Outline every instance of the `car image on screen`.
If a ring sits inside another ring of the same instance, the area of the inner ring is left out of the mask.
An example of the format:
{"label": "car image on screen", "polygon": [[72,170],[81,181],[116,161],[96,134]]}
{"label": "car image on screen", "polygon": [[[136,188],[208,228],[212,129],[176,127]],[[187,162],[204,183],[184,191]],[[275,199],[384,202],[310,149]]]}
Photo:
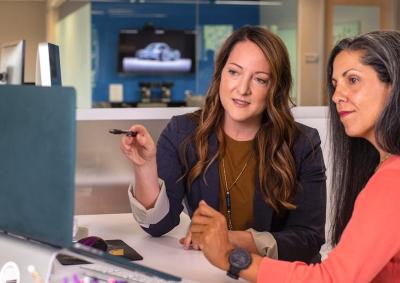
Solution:
{"label": "car image on screen", "polygon": [[154,42],[147,45],[144,49],[140,49],[136,52],[135,57],[139,59],[151,60],[166,61],[172,61],[180,59],[181,55],[180,51],[179,50],[170,48],[169,45],[163,42]]}

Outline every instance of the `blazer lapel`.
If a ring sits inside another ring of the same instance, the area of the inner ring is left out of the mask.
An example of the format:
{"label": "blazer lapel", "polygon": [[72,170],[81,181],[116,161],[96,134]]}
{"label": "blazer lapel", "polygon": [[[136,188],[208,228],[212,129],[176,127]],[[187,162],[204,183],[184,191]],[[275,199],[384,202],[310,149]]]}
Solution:
{"label": "blazer lapel", "polygon": [[[191,209],[189,212],[190,216],[198,206],[199,200],[206,200],[207,204],[218,210],[219,208],[219,192],[220,188],[219,179],[219,163],[216,159],[210,166],[207,171],[205,177],[206,183],[204,180],[203,175],[200,176],[193,182],[190,194],[190,198],[188,200],[189,205]],[[211,158],[216,152],[218,149],[217,139],[214,133],[209,139],[209,151],[208,158]]]}
{"label": "blazer lapel", "polygon": [[[205,177],[207,184],[205,183],[203,178],[201,178],[202,185],[201,189],[202,200],[203,199],[210,205],[215,209],[219,210],[219,193],[220,189],[219,170],[219,161],[215,160],[210,166],[207,171]],[[209,139],[209,149],[208,158],[212,158],[218,150],[218,144],[217,139],[215,134],[212,134]]]}
{"label": "blazer lapel", "polygon": [[256,174],[257,176],[255,184],[256,190],[255,188],[255,193],[253,203],[253,228],[258,231],[270,231],[271,229],[272,218],[273,214],[273,210],[265,201],[259,186],[258,178],[258,174]]}

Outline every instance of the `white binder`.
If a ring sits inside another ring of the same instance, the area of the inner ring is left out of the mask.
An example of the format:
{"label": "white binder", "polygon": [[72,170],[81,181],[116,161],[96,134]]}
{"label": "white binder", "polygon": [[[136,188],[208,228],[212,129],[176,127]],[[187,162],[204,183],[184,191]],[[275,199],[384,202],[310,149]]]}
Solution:
{"label": "white binder", "polygon": [[50,43],[39,43],[38,45],[36,61],[36,67],[35,84],[38,86],[61,86],[62,82],[61,75],[59,48],[58,46]]}

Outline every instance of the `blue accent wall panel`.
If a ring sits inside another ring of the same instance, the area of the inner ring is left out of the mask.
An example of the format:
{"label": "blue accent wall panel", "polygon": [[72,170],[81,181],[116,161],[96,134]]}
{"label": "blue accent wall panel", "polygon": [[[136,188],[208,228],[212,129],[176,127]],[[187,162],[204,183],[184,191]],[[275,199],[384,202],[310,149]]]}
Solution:
{"label": "blue accent wall panel", "polygon": [[[201,72],[203,70],[208,73],[199,77],[197,73],[168,75],[164,74],[131,75],[119,74],[117,68],[119,33],[121,29],[140,29],[146,24],[152,24],[156,29],[197,30],[200,34],[202,25],[215,25],[219,24],[230,25],[235,29],[246,24],[255,25],[259,23],[259,10],[257,6],[220,5],[210,4],[199,5],[198,12],[198,27],[196,15],[196,5],[188,4],[144,4],[138,3],[134,4],[122,3],[92,3],[92,39],[93,99],[94,103],[108,101],[108,88],[111,83],[123,83],[124,95],[124,102],[139,102],[141,98],[139,85],[139,81],[152,82],[173,82],[171,101],[183,101],[185,89],[197,93],[204,94],[207,89],[213,66],[212,60],[201,61],[203,56],[199,56],[197,63]],[[197,54],[205,54],[202,50],[202,37],[197,34]]]}

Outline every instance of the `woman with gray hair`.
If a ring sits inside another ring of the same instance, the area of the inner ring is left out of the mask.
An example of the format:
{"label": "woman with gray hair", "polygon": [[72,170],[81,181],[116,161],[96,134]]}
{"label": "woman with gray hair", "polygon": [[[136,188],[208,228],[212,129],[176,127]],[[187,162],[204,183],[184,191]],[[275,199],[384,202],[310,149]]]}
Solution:
{"label": "woman with gray hair", "polygon": [[198,243],[211,263],[231,274],[232,270],[247,280],[261,282],[400,282],[400,227],[398,219],[400,212],[400,34],[396,31],[375,31],[353,38],[344,39],[335,46],[331,54],[328,65],[328,89],[331,100],[330,106],[330,121],[333,156],[333,167],[334,217],[332,240],[334,247],[326,260],[319,264],[310,265],[300,262],[291,263],[252,255],[244,250],[235,248],[228,242],[224,217],[205,203],[201,202],[193,217],[191,230],[194,241]]}

